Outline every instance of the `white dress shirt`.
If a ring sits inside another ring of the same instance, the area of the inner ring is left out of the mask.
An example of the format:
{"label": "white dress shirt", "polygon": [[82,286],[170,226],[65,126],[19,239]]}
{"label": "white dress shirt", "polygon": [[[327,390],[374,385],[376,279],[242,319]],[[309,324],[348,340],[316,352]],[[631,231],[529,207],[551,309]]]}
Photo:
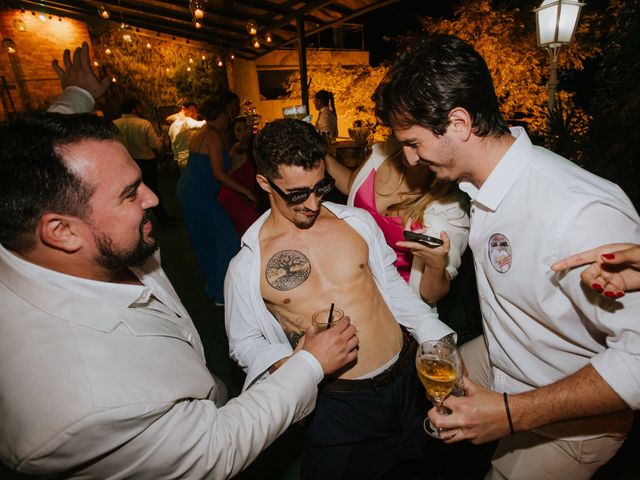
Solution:
{"label": "white dress shirt", "polygon": [[[640,242],[640,219],[630,201],[619,187],[580,168],[573,163],[541,147],[533,146],[523,129],[517,128],[511,130],[516,140],[479,190],[466,182],[459,185],[472,197],[470,243],[473,252],[485,334],[492,367],[494,391],[519,393],[557,382],[590,363],[616,393],[634,410],[640,407],[640,292],[630,292],[623,298],[611,300],[581,286],[578,268],[564,274],[556,274],[549,269],[552,263],[571,254],[611,242]],[[541,434],[569,439],[587,438],[579,428],[568,430],[563,426],[550,426],[539,430]],[[587,419],[584,426],[593,430],[595,419]]]}
{"label": "white dress shirt", "polygon": [[[277,361],[291,354],[293,350],[280,324],[267,308],[261,295],[260,286],[261,270],[259,232],[271,213],[269,209],[248,229],[243,237],[241,250],[231,262],[225,278],[225,321],[231,356],[247,373],[244,389],[248,388],[254,381],[268,376],[267,369]],[[394,265],[397,256],[387,244],[381,231],[369,213],[361,209],[323,201],[323,206],[358,232],[369,245],[369,266],[382,295],[398,323],[406,327],[419,342],[442,338],[454,332],[438,319],[437,315],[416,294],[401,277]]]}

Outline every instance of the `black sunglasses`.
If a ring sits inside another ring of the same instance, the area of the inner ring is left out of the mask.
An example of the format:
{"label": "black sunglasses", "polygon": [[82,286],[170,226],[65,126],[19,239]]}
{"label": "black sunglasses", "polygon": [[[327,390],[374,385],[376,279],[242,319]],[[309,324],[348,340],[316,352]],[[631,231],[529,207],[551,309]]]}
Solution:
{"label": "black sunglasses", "polygon": [[283,199],[288,205],[297,205],[305,202],[309,198],[312,193],[320,197],[325,195],[332,191],[334,187],[335,181],[331,176],[327,174],[324,179],[319,182],[311,189],[302,189],[294,190],[288,193],[285,192],[276,185],[272,180],[268,179],[267,180],[269,184]]}

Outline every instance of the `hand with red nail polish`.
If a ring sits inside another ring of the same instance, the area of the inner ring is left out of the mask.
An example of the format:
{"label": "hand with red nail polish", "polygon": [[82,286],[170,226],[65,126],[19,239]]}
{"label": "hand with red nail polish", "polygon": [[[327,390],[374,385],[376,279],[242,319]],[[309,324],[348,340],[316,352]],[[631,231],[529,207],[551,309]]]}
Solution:
{"label": "hand with red nail polish", "polygon": [[590,265],[580,274],[583,283],[608,298],[616,299],[624,296],[626,292],[640,289],[640,245],[628,243],[618,243],[606,245],[568,257],[553,264],[550,269],[556,272],[583,265]]}

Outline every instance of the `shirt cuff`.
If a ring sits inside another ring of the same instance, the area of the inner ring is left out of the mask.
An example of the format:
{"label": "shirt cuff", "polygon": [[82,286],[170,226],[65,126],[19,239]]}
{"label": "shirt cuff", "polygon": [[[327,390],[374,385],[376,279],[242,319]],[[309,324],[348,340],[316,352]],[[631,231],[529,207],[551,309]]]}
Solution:
{"label": "shirt cuff", "polygon": [[316,384],[318,384],[323,380],[324,376],[324,372],[319,362],[314,355],[309,352],[305,350],[301,350],[295,354],[305,359],[312,368],[313,375],[315,380]]}
{"label": "shirt cuff", "polygon": [[79,87],[73,86],[68,86],[64,90],[49,108],[48,111],[66,114],[81,113],[86,113],[91,111],[95,104],[95,101],[89,92]]}

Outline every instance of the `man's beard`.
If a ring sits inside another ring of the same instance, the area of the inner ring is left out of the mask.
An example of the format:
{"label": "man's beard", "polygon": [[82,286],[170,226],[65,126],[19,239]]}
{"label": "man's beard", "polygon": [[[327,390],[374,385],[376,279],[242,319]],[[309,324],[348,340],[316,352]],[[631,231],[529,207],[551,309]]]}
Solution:
{"label": "man's beard", "polygon": [[[301,217],[305,220],[300,220],[299,217],[294,217],[293,222],[295,226],[301,229],[307,229],[312,227],[318,217],[319,212],[316,212],[316,215],[312,217],[307,217],[305,216]],[[305,211],[311,211],[303,207],[300,212]]]}
{"label": "man's beard", "polygon": [[114,248],[111,238],[101,234],[95,234],[96,245],[99,251],[99,255],[96,260],[103,267],[111,271],[117,271],[134,266],[138,266],[144,263],[159,247],[152,230],[149,234],[149,240],[145,243],[143,231],[143,226],[145,222],[149,220],[149,214],[146,210],[139,226],[139,239],[135,247],[131,250],[127,251]]}

